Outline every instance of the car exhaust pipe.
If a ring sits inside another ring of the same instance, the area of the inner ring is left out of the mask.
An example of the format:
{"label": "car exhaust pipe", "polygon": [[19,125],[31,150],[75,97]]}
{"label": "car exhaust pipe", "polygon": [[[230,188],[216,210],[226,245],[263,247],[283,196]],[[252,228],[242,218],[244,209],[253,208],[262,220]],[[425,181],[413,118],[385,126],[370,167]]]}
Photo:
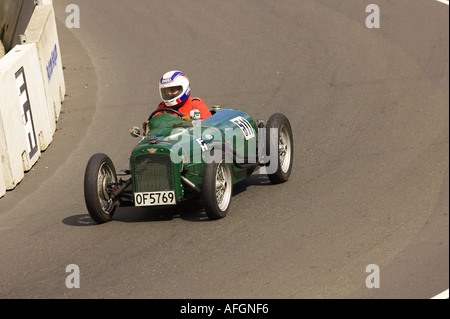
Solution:
{"label": "car exhaust pipe", "polygon": [[130,178],[123,184],[111,194],[111,196],[113,199],[117,199],[124,190],[132,184],[132,179]]}
{"label": "car exhaust pipe", "polygon": [[182,182],[183,182],[188,186],[195,191],[200,194],[201,193],[201,189],[199,188],[193,183],[185,177],[183,176],[181,176],[181,178]]}

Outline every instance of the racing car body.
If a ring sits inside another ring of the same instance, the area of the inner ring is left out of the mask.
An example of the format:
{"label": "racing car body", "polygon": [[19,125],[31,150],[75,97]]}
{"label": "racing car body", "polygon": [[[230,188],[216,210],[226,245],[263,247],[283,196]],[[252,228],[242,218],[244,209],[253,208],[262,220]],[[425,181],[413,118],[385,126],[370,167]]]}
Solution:
{"label": "racing car body", "polygon": [[[265,125],[263,121],[256,122],[246,113],[240,110],[217,108],[211,110],[212,116],[200,121],[179,113],[171,109],[164,109],[154,112],[144,124],[143,133],[136,126],[130,131],[131,135],[142,139],[131,152],[129,167],[123,174],[117,173],[111,159],[105,154],[98,153],[91,157],[86,167],[84,189],[86,204],[91,218],[98,223],[104,223],[111,219],[117,206],[133,206],[148,207],[176,205],[185,200],[196,198],[201,201],[209,219],[219,219],[225,217],[230,206],[232,195],[233,185],[252,175],[257,167],[273,167],[267,174],[273,183],[281,183],[288,180],[292,168],[293,148],[293,140],[291,127],[287,118],[281,114],[274,114]],[[125,181],[120,176],[129,176]]]}

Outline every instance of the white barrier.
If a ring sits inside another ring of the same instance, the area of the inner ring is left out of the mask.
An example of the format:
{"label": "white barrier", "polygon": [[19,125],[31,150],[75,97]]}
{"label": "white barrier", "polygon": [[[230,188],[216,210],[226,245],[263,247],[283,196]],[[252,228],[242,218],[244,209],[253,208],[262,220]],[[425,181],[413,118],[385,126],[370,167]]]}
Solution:
{"label": "white barrier", "polygon": [[[6,192],[6,185],[3,172],[3,163],[1,159],[1,150],[6,149],[6,146],[4,146],[3,147],[1,137],[0,140],[0,198],[4,196]],[[3,131],[2,122],[0,118],[0,137]]]}
{"label": "white barrier", "polygon": [[5,48],[1,40],[0,41],[0,60],[5,54]]}
{"label": "white barrier", "polygon": [[1,154],[3,170],[3,178],[7,190],[13,189],[24,178],[24,171],[29,171],[37,161],[41,153],[41,149],[45,148],[45,143],[54,133],[49,126],[49,120],[46,100],[37,51],[36,44],[16,45],[0,62],[0,126],[3,130],[0,135]]}
{"label": "white barrier", "polygon": [[39,0],[26,30],[25,35],[26,44],[16,46],[2,58],[0,58],[0,198],[5,195],[6,191],[14,189],[23,179],[26,171],[30,170],[40,157],[41,151],[45,150],[53,140],[56,124],[60,114],[61,106],[65,96],[65,85],[54,11],[51,0]]}
{"label": "white barrier", "polygon": [[[58,38],[54,10],[52,5],[41,5],[36,7],[32,17],[25,32],[26,39],[26,43],[35,43],[37,47],[43,81],[47,100],[50,122],[50,126],[54,131],[60,114],[61,106],[65,96],[65,84]],[[52,141],[46,141],[47,145]]]}

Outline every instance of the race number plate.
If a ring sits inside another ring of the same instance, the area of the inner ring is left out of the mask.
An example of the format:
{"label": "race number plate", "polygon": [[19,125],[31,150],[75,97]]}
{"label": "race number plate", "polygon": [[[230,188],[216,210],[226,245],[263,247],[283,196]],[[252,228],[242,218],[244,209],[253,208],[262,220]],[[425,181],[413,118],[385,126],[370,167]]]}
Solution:
{"label": "race number plate", "polygon": [[162,191],[160,192],[140,192],[134,194],[135,206],[150,206],[171,205],[176,205],[175,192],[173,191]]}

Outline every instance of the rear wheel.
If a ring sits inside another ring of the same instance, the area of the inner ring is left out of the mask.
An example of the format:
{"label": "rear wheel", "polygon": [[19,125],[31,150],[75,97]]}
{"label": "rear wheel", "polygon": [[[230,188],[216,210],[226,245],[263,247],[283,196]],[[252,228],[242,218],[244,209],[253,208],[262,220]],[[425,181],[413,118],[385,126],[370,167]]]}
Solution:
{"label": "rear wheel", "polygon": [[114,187],[117,183],[117,177],[114,165],[111,160],[107,155],[99,153],[92,156],[87,165],[85,173],[84,186],[84,190],[85,202],[90,216],[96,223],[101,224],[110,221],[115,211],[116,207],[115,202],[111,196]]}
{"label": "rear wheel", "polygon": [[293,136],[291,126],[289,121],[285,115],[278,113],[271,116],[266,126],[267,130],[266,139],[267,137],[266,144],[268,148],[270,146],[271,153],[273,148],[270,144],[270,129],[276,129],[276,136],[277,146],[274,151],[278,151],[277,162],[277,171],[268,175],[271,182],[277,184],[286,182],[289,178],[292,170],[294,146],[293,141]]}
{"label": "rear wheel", "polygon": [[225,217],[230,206],[233,187],[233,178],[231,165],[225,162],[225,158],[219,163],[206,163],[204,169],[202,191],[202,200],[207,216],[212,220],[220,219]]}

